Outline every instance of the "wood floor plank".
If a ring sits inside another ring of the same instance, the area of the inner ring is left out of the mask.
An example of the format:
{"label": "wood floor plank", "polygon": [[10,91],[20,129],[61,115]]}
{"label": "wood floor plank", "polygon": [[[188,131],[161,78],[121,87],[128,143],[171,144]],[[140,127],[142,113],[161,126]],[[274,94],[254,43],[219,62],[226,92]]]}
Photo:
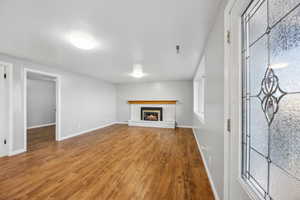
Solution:
{"label": "wood floor plank", "polygon": [[172,129],[147,128],[139,127],[129,127],[125,125],[115,125],[60,142],[54,140],[55,127],[47,127],[32,131],[28,141],[30,152],[11,157],[0,158],[0,200],[32,199],[36,200],[45,199],[56,200],[65,199],[79,200],[83,199],[118,200],[214,200],[205,170],[191,129],[182,128]]}

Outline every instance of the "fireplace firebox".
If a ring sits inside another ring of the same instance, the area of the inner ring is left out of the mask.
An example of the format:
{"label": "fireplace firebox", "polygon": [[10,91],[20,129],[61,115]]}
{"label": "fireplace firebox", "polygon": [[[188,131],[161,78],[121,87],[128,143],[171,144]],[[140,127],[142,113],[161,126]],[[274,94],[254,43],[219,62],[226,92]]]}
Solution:
{"label": "fireplace firebox", "polygon": [[162,121],[163,119],[163,111],[162,107],[141,107],[141,120],[150,121]]}

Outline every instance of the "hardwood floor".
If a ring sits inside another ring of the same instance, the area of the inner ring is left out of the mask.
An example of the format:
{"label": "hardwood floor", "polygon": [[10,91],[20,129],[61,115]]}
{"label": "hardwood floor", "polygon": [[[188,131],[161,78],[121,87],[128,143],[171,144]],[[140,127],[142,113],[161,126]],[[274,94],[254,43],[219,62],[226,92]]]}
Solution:
{"label": "hardwood floor", "polygon": [[55,142],[55,125],[51,126],[44,127],[31,129],[27,130],[27,149],[28,151],[32,151],[42,148],[46,145],[47,145],[51,144]]}
{"label": "hardwood floor", "polygon": [[0,158],[0,200],[28,199],[37,200],[52,199],[50,200],[65,199],[84,200],[84,199],[115,200],[183,200],[189,199],[206,200],[214,200],[205,170],[191,129],[179,128],[175,130],[167,129],[132,127],[125,125],[115,125],[60,142],[54,142],[44,143],[33,151],[12,157]]}

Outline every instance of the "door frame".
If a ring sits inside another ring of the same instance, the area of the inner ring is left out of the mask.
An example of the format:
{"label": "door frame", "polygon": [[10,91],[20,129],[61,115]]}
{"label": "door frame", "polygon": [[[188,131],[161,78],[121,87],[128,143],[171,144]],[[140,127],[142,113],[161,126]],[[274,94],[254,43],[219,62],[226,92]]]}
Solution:
{"label": "door frame", "polygon": [[55,135],[56,141],[60,141],[61,139],[61,76],[57,74],[51,73],[46,72],[38,70],[28,68],[24,68],[24,94],[24,102],[23,100],[24,106],[24,150],[26,153],[27,149],[27,76],[28,72],[34,73],[42,75],[50,76],[55,78],[56,96],[56,120],[55,125],[56,123],[56,128]]}
{"label": "door frame", "polygon": [[[224,90],[224,200],[231,200],[234,193],[234,187],[233,182],[237,181],[239,185],[246,193],[250,199],[258,200],[260,198],[249,185],[245,183],[241,176],[242,164],[242,114],[242,64],[241,60],[242,56],[241,51],[242,32],[241,21],[241,16],[248,6],[253,0],[229,0],[224,12]],[[230,131],[228,131],[228,125],[227,120],[230,119],[229,126],[230,124]],[[233,170],[238,170],[238,172]]]}
{"label": "door frame", "polygon": [[8,84],[8,114],[7,112],[8,120],[8,129],[7,140],[8,140],[5,154],[2,156],[7,156],[11,154],[13,145],[13,102],[13,64],[11,63],[0,61],[1,66],[2,65],[5,65],[6,69]]}

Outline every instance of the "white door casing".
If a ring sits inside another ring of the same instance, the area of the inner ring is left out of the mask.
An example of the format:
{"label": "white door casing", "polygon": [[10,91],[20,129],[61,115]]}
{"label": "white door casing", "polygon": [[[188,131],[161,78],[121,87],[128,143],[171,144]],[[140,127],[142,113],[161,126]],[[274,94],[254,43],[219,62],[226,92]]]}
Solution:
{"label": "white door casing", "polygon": [[11,93],[12,83],[12,65],[8,63],[0,62],[0,157],[5,156],[7,156],[11,150],[12,142],[11,138],[12,134],[12,111],[10,102],[12,101]]}
{"label": "white door casing", "polygon": [[[224,200],[235,200],[237,193],[242,193],[243,191],[238,191],[241,187],[250,199],[258,199],[256,193],[246,184],[241,180],[241,167],[242,147],[241,143],[242,131],[242,92],[242,72],[241,68],[242,64],[241,48],[242,49],[241,43],[242,39],[241,35],[241,16],[252,0],[230,0],[225,10],[225,23],[225,31],[224,35],[225,39],[224,52],[224,95],[224,151]],[[229,124],[227,123],[229,118],[230,120]],[[227,129],[229,125],[230,131]]]}
{"label": "white door casing", "polygon": [[38,74],[48,76],[55,78],[56,96],[56,115],[55,120],[56,118],[55,125],[56,123],[55,135],[56,141],[58,141],[62,140],[61,133],[61,76],[57,74],[46,72],[28,68],[24,68],[24,103],[23,101],[24,108],[24,128],[23,132],[24,136],[24,150],[26,153],[27,149],[27,75],[29,72]]}

